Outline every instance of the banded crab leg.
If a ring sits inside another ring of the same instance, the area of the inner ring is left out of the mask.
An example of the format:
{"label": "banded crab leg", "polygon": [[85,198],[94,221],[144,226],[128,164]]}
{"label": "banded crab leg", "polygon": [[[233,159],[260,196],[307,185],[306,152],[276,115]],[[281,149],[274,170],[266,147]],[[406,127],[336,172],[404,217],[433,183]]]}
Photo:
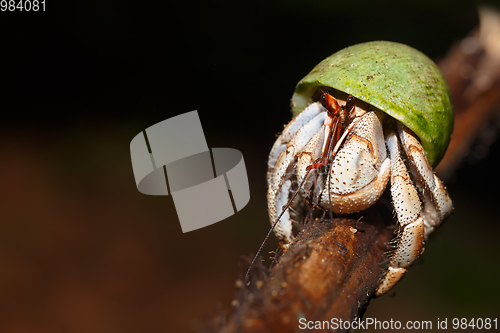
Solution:
{"label": "banded crab leg", "polygon": [[422,214],[425,226],[425,238],[431,233],[448,217],[453,209],[452,202],[443,184],[433,171],[427,159],[423,148],[411,130],[401,124],[398,124],[398,131],[401,142],[409,161],[411,171],[416,185],[423,198],[424,204]]}
{"label": "banded crab leg", "polygon": [[[289,196],[292,183],[290,179],[293,175],[295,162],[303,148],[310,140],[317,131],[321,129],[326,120],[327,116],[322,107],[317,103],[313,103],[294,119],[285,129],[278,139],[279,143],[274,145],[270,157],[270,165],[272,165],[271,159],[276,155],[278,155],[274,169],[268,172],[268,191],[267,193],[268,211],[271,223],[277,221],[283,206],[287,204],[289,200]],[[292,224],[288,210],[281,213],[283,214],[280,220],[276,225],[274,231],[277,237],[285,247],[293,241]],[[279,151],[279,155],[274,151],[276,147]]]}
{"label": "banded crab leg", "polygon": [[[398,123],[398,130],[399,138],[407,156],[411,172],[417,189],[415,187],[401,158],[398,139],[395,133],[390,133],[387,139],[387,145],[390,152],[392,173],[391,178],[391,194],[401,230],[401,238],[389,265],[388,271],[378,288],[376,292],[377,296],[381,295],[393,287],[405,273],[407,268],[413,263],[424,250],[424,243],[428,236],[453,211],[452,203],[443,184],[434,173],[426,157],[425,152],[419,141],[409,129]],[[419,197],[419,193],[423,200],[423,208]]]}
{"label": "banded crab leg", "polygon": [[391,132],[387,138],[387,145],[389,150],[391,162],[391,194],[399,225],[400,235],[399,243],[390,261],[387,273],[382,280],[376,291],[376,295],[379,296],[392,288],[403,276],[406,272],[408,267],[416,260],[423,250],[424,236],[424,223],[423,219],[420,215],[421,209],[420,199],[404,163],[401,157],[398,139],[395,133]]}
{"label": "banded crab leg", "polygon": [[[269,156],[268,163],[268,171],[272,171],[275,167],[278,157],[286,148],[287,145],[300,128],[324,110],[319,103],[314,103],[310,105],[299,114],[286,126],[273,145]],[[267,177],[267,182],[269,186],[270,180],[270,172],[268,172]]]}

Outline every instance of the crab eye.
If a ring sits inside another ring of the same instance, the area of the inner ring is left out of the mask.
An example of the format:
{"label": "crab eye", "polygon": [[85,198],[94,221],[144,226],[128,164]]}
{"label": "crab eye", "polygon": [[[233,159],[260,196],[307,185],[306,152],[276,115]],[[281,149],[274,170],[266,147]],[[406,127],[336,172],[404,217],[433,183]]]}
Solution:
{"label": "crab eye", "polygon": [[329,115],[332,116],[336,116],[340,110],[341,108],[338,103],[336,99],[334,97],[327,93],[323,93],[320,98],[320,101],[323,107],[327,109]]}
{"label": "crab eye", "polygon": [[320,101],[323,107],[327,109],[328,111],[329,109],[329,104],[327,100],[327,95],[328,94],[324,93],[322,95],[321,93]]}
{"label": "crab eye", "polygon": [[348,113],[353,109],[354,105],[354,99],[352,95],[349,95],[349,96],[346,103],[345,108]]}

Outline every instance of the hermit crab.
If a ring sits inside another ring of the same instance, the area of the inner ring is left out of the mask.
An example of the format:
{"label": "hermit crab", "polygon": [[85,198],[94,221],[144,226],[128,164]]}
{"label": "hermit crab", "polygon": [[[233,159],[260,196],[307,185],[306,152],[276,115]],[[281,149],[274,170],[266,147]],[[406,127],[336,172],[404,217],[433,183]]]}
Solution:
{"label": "hermit crab", "polygon": [[272,147],[268,162],[267,185],[268,212],[275,234],[285,250],[293,240],[293,220],[288,207],[291,200],[297,206],[318,206],[337,214],[349,214],[363,211],[378,201],[386,187],[390,186],[391,198],[398,224],[397,246],[392,254],[387,272],[375,294],[381,295],[391,289],[423,251],[425,240],[446,218],[454,207],[443,184],[432,169],[442,158],[448,145],[453,127],[453,110],[448,87],[437,66],[424,54],[406,45],[391,42],[375,41],[348,47],[325,59],[298,83],[292,99],[293,120],[287,125]]}

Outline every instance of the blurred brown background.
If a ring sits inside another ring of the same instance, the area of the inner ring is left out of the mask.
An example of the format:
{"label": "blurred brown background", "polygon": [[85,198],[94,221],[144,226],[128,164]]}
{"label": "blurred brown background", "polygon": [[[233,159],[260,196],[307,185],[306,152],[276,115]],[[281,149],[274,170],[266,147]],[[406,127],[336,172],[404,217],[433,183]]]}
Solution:
{"label": "blurred brown background", "polygon": [[[17,13],[1,12],[0,31],[2,87],[0,97],[0,332],[190,332],[204,327],[204,321],[219,312],[229,314],[235,279],[243,275],[247,264],[242,258],[256,251],[268,229],[265,195],[266,158],[276,135],[290,119],[288,104],[296,82],[324,57],[350,44],[381,39],[407,43],[439,61],[454,43],[468,34],[478,23],[474,1],[419,1],[403,5],[395,1],[380,3],[369,1],[336,2],[266,1],[144,2],[94,0],[67,4],[46,3],[46,12]],[[456,208],[453,217],[429,240],[425,255],[389,296],[373,301],[365,316],[382,320],[433,320],[457,317],[498,317],[500,296],[499,219],[495,210],[498,205],[500,143],[495,142],[487,154],[470,156],[447,184]],[[241,212],[221,222],[183,235],[171,197],[145,196],[136,190],[129,153],[130,140],[141,130],[166,118],[197,109],[210,147],[232,147],[243,152],[250,181],[251,201]],[[487,129],[495,138],[500,124],[498,116]],[[273,238],[266,248],[268,252],[277,246]]]}

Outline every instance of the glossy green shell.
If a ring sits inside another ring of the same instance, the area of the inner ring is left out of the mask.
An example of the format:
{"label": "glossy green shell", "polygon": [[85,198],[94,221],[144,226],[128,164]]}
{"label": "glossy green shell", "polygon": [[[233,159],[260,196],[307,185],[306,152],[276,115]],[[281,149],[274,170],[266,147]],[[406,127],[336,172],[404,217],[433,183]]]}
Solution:
{"label": "glossy green shell", "polygon": [[322,87],[330,87],[346,93],[375,107],[400,121],[412,130],[419,138],[425,150],[431,166],[436,166],[443,156],[449,143],[453,128],[454,116],[449,89],[447,84],[436,64],[422,53],[408,46],[394,42],[376,41],[356,45],[343,49],[322,61],[306,76],[297,84],[295,93],[292,99],[292,109],[294,116],[300,112],[311,102],[313,94]]}

